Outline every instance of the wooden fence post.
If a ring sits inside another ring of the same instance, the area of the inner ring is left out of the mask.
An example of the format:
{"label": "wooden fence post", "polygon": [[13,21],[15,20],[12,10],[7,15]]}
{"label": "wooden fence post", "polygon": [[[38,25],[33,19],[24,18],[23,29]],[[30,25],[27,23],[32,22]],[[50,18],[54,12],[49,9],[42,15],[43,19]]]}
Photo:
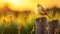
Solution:
{"label": "wooden fence post", "polygon": [[46,21],[47,23],[46,19],[47,21],[46,17],[40,17],[42,18],[37,18],[36,21],[36,34],[46,34]]}
{"label": "wooden fence post", "polygon": [[58,20],[52,20],[54,21],[50,21],[48,24],[48,34],[57,34],[56,30],[58,26]]}

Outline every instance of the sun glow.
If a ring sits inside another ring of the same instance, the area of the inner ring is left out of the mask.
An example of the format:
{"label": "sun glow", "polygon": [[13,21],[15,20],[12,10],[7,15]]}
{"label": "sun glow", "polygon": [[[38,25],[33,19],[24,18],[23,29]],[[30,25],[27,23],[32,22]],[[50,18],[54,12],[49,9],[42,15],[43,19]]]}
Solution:
{"label": "sun glow", "polygon": [[32,5],[31,1],[25,0],[8,0],[8,2],[7,2],[10,8],[14,10],[25,10],[33,8],[33,3]]}
{"label": "sun glow", "polygon": [[23,3],[22,4],[23,0],[8,0],[8,3],[10,3],[14,5],[22,5]]}

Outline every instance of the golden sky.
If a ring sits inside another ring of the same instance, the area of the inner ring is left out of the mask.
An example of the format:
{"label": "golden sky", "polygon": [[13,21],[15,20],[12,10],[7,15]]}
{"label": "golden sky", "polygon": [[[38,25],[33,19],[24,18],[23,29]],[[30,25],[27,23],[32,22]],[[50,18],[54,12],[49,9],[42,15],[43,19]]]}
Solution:
{"label": "golden sky", "polygon": [[[46,8],[50,8],[54,6],[60,7],[60,0],[0,0],[0,8],[4,8],[5,4],[8,5],[9,8],[13,10],[17,10],[21,11],[26,10],[34,10],[36,8],[37,4],[40,4]],[[7,19],[10,17],[4,17],[4,20],[5,18],[8,22],[10,19]],[[33,13],[31,17],[30,15],[31,18],[29,19],[31,19],[33,15]],[[18,21],[21,21],[19,19],[18,17]],[[36,13],[38,14],[37,10]],[[56,18],[59,19],[59,17]],[[58,16],[57,14],[56,16]],[[38,15],[37,14],[37,16],[38,16]],[[39,14],[39,16],[40,16],[40,15]],[[23,19],[23,16],[22,17]],[[3,17],[2,16],[2,18],[3,18]],[[23,21],[22,20],[22,22],[23,22]]]}
{"label": "golden sky", "polygon": [[4,7],[5,4],[7,3],[7,4],[11,9],[16,10],[26,10],[30,9],[31,10],[35,8],[36,6],[36,5],[40,3],[42,5],[46,8],[50,8],[54,6],[54,5],[58,7],[60,7],[60,0],[0,0],[0,8]]}

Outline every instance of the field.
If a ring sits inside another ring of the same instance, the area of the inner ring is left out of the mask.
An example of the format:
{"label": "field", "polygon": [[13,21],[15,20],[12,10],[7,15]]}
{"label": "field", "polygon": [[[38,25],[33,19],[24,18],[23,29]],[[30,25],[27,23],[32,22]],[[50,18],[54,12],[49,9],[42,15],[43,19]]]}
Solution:
{"label": "field", "polygon": [[[13,11],[13,10],[7,9],[8,7],[4,8],[5,9],[3,13],[0,13],[1,16],[0,16],[0,34],[35,34],[36,31],[36,26],[35,25],[36,25],[36,19],[41,17],[39,17],[40,16],[39,13],[38,14],[35,14],[34,12],[31,11],[30,13],[29,11],[21,11],[20,13],[19,11]],[[60,31],[59,31],[60,29],[59,27],[60,27],[60,9],[56,8],[56,7],[53,7],[53,9],[47,9],[48,13],[49,16],[51,17],[50,19],[47,15],[44,15],[47,18],[47,23],[46,23],[47,25],[46,25],[46,30],[48,26],[48,22],[53,21],[53,20],[58,20],[59,23],[58,24],[57,32],[59,32],[59,34],[60,34]],[[7,10],[6,10],[7,9]],[[8,10],[8,11],[7,11]]]}

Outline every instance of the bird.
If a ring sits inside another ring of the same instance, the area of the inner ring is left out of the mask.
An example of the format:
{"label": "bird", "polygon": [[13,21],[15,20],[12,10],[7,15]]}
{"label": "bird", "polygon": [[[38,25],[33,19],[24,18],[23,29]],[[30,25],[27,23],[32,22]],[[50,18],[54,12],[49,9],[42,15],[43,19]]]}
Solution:
{"label": "bird", "polygon": [[38,11],[40,15],[46,15],[50,18],[51,18],[48,14],[47,10],[40,4],[37,4]]}

